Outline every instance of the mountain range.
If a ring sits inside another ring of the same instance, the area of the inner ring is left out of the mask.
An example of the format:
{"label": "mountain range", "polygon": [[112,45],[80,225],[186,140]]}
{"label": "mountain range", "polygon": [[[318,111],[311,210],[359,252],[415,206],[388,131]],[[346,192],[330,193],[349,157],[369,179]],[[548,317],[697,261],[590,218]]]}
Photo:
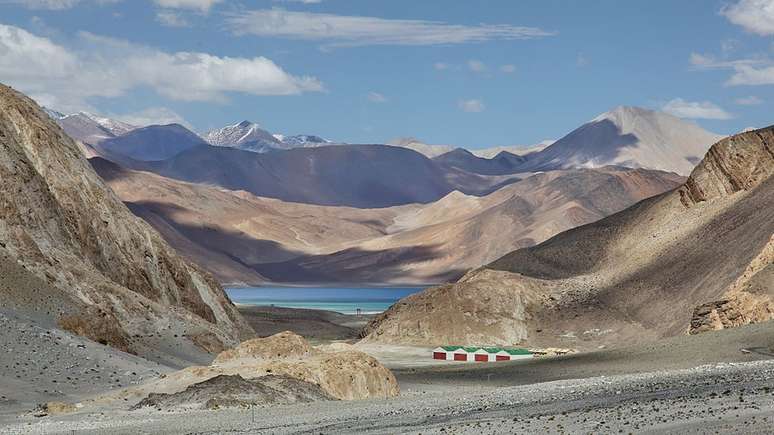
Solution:
{"label": "mountain range", "polygon": [[403,146],[334,144],[314,136],[289,137],[274,135],[248,120],[209,132],[203,138],[179,125],[141,127],[104,139],[89,148],[92,165],[134,213],[152,224],[173,246],[226,282],[252,284],[264,281],[433,283],[457,279],[467,270],[485,264],[514,249],[535,245],[562,231],[596,221],[648,197],[673,189],[683,182],[685,169],[719,137],[670,115],[631,107],[620,107],[599,116],[555,142],[518,155],[502,149],[491,158],[480,157],[460,147],[429,157],[415,150],[416,141],[406,141]]}
{"label": "mountain range", "polygon": [[774,318],[774,162],[774,126],[729,137],[714,144],[681,187],[645,200],[607,218],[560,233],[537,246],[516,250],[481,268],[475,269],[453,284],[432,288],[399,301],[369,325],[365,341],[422,344],[450,343],[519,344],[527,346],[589,349],[737,326]]}
{"label": "mountain range", "polygon": [[138,127],[109,118],[96,115],[86,112],[80,112],[67,115],[48,109],[44,109],[45,113],[57,122],[70,137],[88,144],[96,144],[106,139],[113,138],[128,133]]}
{"label": "mountain range", "polygon": [[184,182],[143,171],[128,170],[101,158],[92,158],[90,163],[133,212],[154,226],[175,248],[216,275],[221,282],[253,284],[268,280],[282,282],[362,282],[429,283],[456,279],[467,270],[489,262],[518,247],[530,246],[560,231],[597,220],[645,198],[678,186],[684,179],[678,175],[657,171],[613,167],[559,171],[538,174],[504,187],[486,196],[478,197],[454,191],[435,202],[368,209],[347,207],[320,206],[259,197],[245,191],[234,191],[199,183]]}
{"label": "mountain range", "polygon": [[[451,145],[435,145],[425,143],[418,139],[411,137],[403,137],[390,140],[386,143],[389,145],[398,146],[412,149],[425,155],[430,158],[434,158],[459,148]],[[494,157],[498,154],[503,151],[522,156],[541,150],[555,141],[552,140],[544,140],[537,144],[525,146],[521,145],[501,146],[479,149],[472,149],[468,151],[478,157],[489,159]]]}
{"label": "mountain range", "polygon": [[[619,161],[631,148],[655,151],[637,162],[624,157],[627,166],[653,166],[673,171],[682,156],[704,149],[717,137],[677,118],[639,108],[620,107],[600,116],[556,142],[522,155],[500,150],[493,158],[483,158],[458,147],[430,158],[412,149],[417,141],[408,141],[402,146],[368,145],[305,146],[307,142],[330,145],[317,137],[288,138],[272,134],[247,120],[206,134],[203,139],[179,125],[138,127],[120,136],[101,140],[94,148],[92,164],[135,213],[150,222],[173,246],[227,282],[253,283],[267,281],[437,282],[456,279],[469,269],[491,261],[513,249],[531,246],[567,229],[595,221],[646,198],[676,187],[683,178],[656,170],[629,170],[602,164]],[[669,162],[653,158],[659,152],[672,156]],[[303,216],[327,216],[313,222]],[[678,128],[687,129],[688,136],[680,136]]]}
{"label": "mountain range", "polygon": [[474,195],[484,195],[518,179],[512,176],[490,177],[472,173],[440,164],[412,150],[384,145],[342,145],[292,149],[280,152],[258,153],[231,148],[202,145],[189,148],[165,160],[149,162],[105,156],[130,169],[152,172],[172,179],[218,186],[230,190],[243,190],[259,196],[294,202],[322,205],[336,205],[365,208],[384,207],[413,203],[428,203],[439,199],[455,190]]}
{"label": "mountain range", "polygon": [[447,166],[464,170],[468,172],[484,175],[504,175],[518,173],[523,165],[527,161],[528,157],[511,153],[507,151],[502,151],[491,158],[487,158],[479,157],[467,150],[462,148],[456,148],[456,149],[440,155],[433,158],[433,160]]}
{"label": "mountain range", "polygon": [[243,121],[237,124],[224,127],[220,129],[211,130],[202,136],[210,145],[235,148],[242,150],[263,153],[276,150],[284,150],[301,147],[311,147],[335,144],[316,135],[296,135],[288,136],[280,134],[273,134],[261,128],[258,124],[247,121]]}
{"label": "mountain range", "polygon": [[[534,147],[499,147],[471,151],[444,145],[428,145],[410,137],[393,141],[391,145],[416,151],[444,165],[481,175],[500,175],[583,167],[598,167],[613,165],[670,171],[687,176],[710,145],[723,137],[704,130],[694,124],[668,114],[635,107],[620,106],[602,114],[554,142],[546,141]],[[287,136],[271,133],[253,122],[245,121],[207,132],[201,137],[179,125],[151,126],[140,132],[134,126],[84,113],[66,116],[48,111],[73,138],[94,146],[107,142],[106,149],[111,153],[117,153],[134,160],[162,160],[201,143],[260,153],[301,148],[343,145],[314,135]],[[165,136],[164,145],[158,140]]]}

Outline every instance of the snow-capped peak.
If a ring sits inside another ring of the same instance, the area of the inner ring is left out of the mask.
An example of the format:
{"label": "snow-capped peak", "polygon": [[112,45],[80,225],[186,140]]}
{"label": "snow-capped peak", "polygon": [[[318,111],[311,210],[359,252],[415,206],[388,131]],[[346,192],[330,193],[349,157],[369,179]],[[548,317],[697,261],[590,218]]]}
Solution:
{"label": "snow-capped peak", "polygon": [[204,139],[209,143],[215,146],[232,147],[250,151],[263,152],[271,149],[282,148],[282,143],[267,131],[262,129],[259,124],[245,120],[235,124],[218,129],[211,130],[203,135]]}
{"label": "snow-capped peak", "polygon": [[139,127],[113,119],[93,114],[93,113],[82,111],[78,113],[66,116],[82,116],[98,124],[117,136],[127,133]]}

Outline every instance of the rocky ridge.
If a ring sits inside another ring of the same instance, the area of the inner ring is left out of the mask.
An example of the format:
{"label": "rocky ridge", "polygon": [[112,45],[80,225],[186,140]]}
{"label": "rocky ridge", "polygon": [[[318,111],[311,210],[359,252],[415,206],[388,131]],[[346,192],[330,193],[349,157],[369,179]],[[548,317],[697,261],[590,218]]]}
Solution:
{"label": "rocky ridge", "polygon": [[[52,288],[46,297],[64,301],[55,305],[63,308],[36,314],[42,318],[58,322],[60,326],[98,342],[156,360],[178,359],[187,353],[216,352],[232,346],[253,334],[221,289],[210,275],[184,260],[150,227],[132,214],[94,172],[75,143],[31,100],[10,88],[0,85],[0,191],[6,193],[0,197],[0,254],[40,279]],[[13,310],[23,296],[3,295],[5,306]]]}

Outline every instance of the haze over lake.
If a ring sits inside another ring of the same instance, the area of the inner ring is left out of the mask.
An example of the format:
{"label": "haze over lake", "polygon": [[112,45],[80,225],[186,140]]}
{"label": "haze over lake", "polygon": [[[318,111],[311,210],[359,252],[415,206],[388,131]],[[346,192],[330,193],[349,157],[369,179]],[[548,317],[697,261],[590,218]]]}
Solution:
{"label": "haze over lake", "polygon": [[334,311],[344,314],[356,314],[359,308],[363,314],[370,314],[383,312],[399,299],[423,290],[419,287],[271,287],[248,287],[246,288],[226,288],[227,295],[237,304],[261,306],[274,306],[292,308],[315,309]]}

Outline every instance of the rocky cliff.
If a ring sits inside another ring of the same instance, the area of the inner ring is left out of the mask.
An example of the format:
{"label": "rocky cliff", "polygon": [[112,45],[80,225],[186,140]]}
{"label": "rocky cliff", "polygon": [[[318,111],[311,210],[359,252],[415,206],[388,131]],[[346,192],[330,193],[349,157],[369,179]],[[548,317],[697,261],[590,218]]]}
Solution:
{"label": "rocky cliff", "polygon": [[[712,147],[706,157],[694,171],[680,191],[681,199],[686,206],[692,206],[702,202],[744,191],[751,190],[770,178],[774,171],[774,129],[768,128],[755,131],[725,139]],[[693,334],[764,321],[774,318],[774,256],[774,234],[757,256],[753,259],[738,279],[726,290],[721,299],[701,304],[694,309],[688,333]],[[773,207],[770,203],[761,206]]]}
{"label": "rocky cliff", "polygon": [[714,145],[683,187],[642,202],[597,222],[566,231],[536,246],[514,251],[481,269],[472,271],[454,285],[433,288],[398,302],[366,328],[365,341],[423,344],[490,344],[593,349],[602,346],[641,341],[682,334],[689,328],[693,333],[772,319],[774,291],[771,245],[774,228],[774,162],[771,145],[774,127],[739,134]]}
{"label": "rocky cliff", "polygon": [[768,128],[749,132],[727,138],[712,146],[705,157],[693,171],[685,184],[680,190],[681,201],[687,206],[727,195],[744,190],[750,190],[771,176],[774,171],[774,129]]}
{"label": "rocky cliff", "polygon": [[774,318],[774,273],[774,235],[772,237],[761,252],[750,264],[744,272],[725,293],[722,299],[702,304],[694,309],[689,330],[690,335],[713,330],[717,330],[770,320]]}
{"label": "rocky cliff", "polygon": [[[150,358],[183,365],[187,355],[200,355],[230,347],[253,334],[218,284],[206,273],[184,260],[149,226],[134,216],[94,172],[74,142],[30,99],[8,87],[0,85],[0,249],[0,253],[56,289],[44,299],[65,301],[37,314],[57,322],[60,326],[96,341]],[[3,295],[5,307],[13,309],[14,299],[20,295]]]}

